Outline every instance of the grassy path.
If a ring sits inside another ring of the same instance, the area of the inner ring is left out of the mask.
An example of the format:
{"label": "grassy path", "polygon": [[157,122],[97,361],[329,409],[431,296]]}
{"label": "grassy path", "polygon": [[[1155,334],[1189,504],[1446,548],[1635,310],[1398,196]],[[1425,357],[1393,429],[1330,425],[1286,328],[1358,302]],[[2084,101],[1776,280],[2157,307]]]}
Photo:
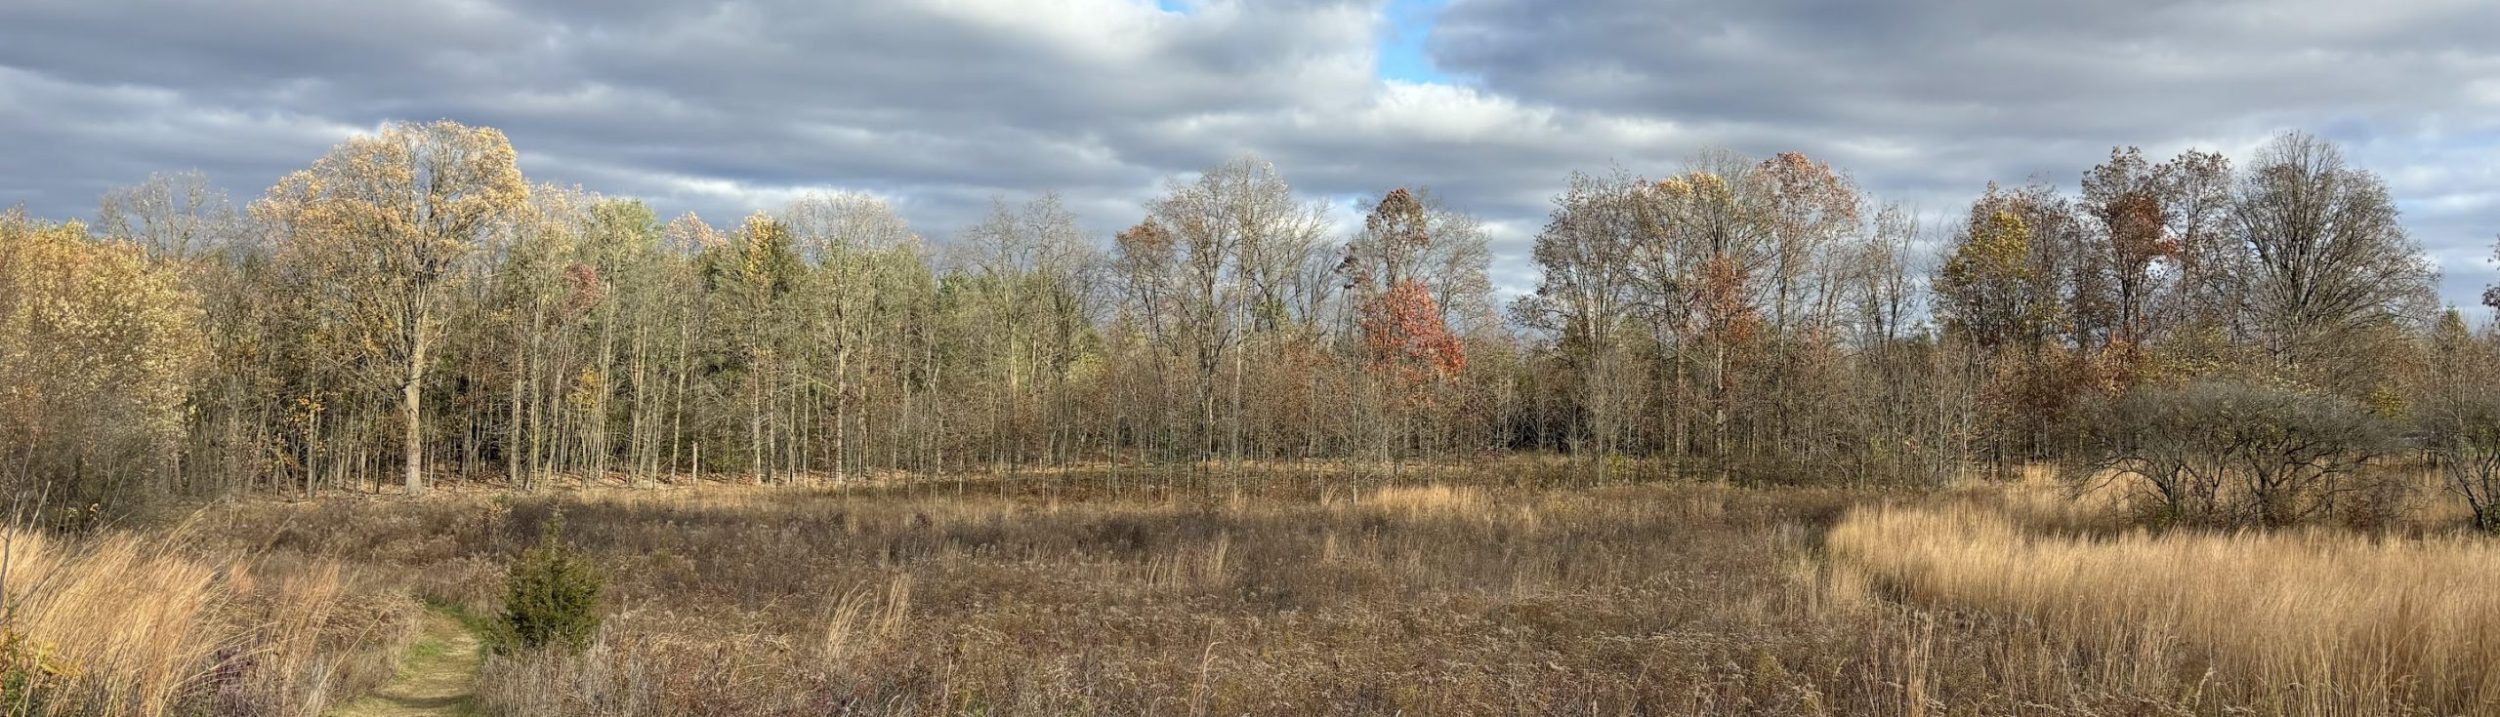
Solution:
{"label": "grassy path", "polygon": [[474,679],[482,659],[482,644],[477,635],[452,616],[440,610],[429,610],[420,627],[420,634],[393,681],[350,704],[329,713],[333,717],[412,717],[428,715],[466,715],[472,712]]}

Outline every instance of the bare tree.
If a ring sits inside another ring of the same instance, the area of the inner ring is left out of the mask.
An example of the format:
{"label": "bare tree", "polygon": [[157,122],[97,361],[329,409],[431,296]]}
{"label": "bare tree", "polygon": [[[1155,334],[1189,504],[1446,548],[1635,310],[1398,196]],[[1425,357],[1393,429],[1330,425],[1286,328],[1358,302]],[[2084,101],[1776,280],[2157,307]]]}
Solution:
{"label": "bare tree", "polygon": [[2371,173],[2346,166],[2339,150],[2328,142],[2301,132],[2279,137],[2259,153],[2238,185],[2232,226],[2249,260],[2247,307],[2260,345],[2282,365],[2336,373],[2351,372],[2367,362],[2366,335],[2377,327],[2419,321],[2430,304],[2436,274],[2419,247],[2404,230],[2383,181]]}
{"label": "bare tree", "polygon": [[1065,426],[1074,416],[1044,414],[1050,399],[1065,392],[1067,376],[1084,348],[1080,346],[1095,318],[1093,280],[1099,260],[1055,195],[1045,195],[1019,208],[996,201],[988,218],[958,235],[953,276],[960,278],[959,305],[970,313],[968,342],[991,397],[993,451],[1013,466],[1023,464],[1026,445],[1039,436],[1047,442],[1038,448],[1057,458]]}
{"label": "bare tree", "polygon": [[1165,296],[1182,349],[1195,369],[1200,417],[1197,434],[1203,455],[1211,455],[1217,443],[1218,382],[1227,360],[1234,363],[1230,447],[1236,458],[1242,449],[1240,344],[1248,337],[1309,331],[1331,294],[1323,252],[1324,206],[1296,201],[1290,188],[1267,162],[1245,157],[1209,170],[1192,182],[1171,184],[1165,195],[1148,204],[1152,223],[1170,236],[1169,249],[1177,279],[1163,282],[1174,290]]}
{"label": "bare tree", "polygon": [[241,217],[224,192],[211,184],[205,174],[195,171],[153,174],[142,184],[107,191],[100,200],[97,229],[108,238],[133,242],[153,257],[186,262],[248,237]]}
{"label": "bare tree", "polygon": [[1775,334],[1785,335],[1801,313],[1819,326],[1835,318],[1835,289],[1830,278],[1843,267],[1826,266],[1823,258],[1836,255],[1832,248],[1860,229],[1862,201],[1857,188],[1830,165],[1816,162],[1799,153],[1787,152],[1762,162],[1759,169],[1763,176],[1769,232],[1772,243],[1772,328]]}
{"label": "bare tree", "polygon": [[1573,432],[1601,459],[1615,449],[1629,414],[1624,399],[1634,394],[1625,388],[1627,353],[1622,334],[1641,307],[1640,277],[1632,265],[1643,231],[1637,203],[1646,183],[1619,173],[1609,179],[1575,173],[1556,204],[1548,224],[1535,240],[1532,256],[1543,273],[1537,291],[1514,302],[1511,311],[1518,323],[1551,335],[1559,355],[1568,369],[1577,418]]}
{"label": "bare tree", "polygon": [[814,270],[802,293],[808,325],[809,349],[831,363],[811,370],[831,406],[826,441],[834,480],[844,479],[856,458],[853,443],[860,418],[860,398],[868,392],[861,378],[871,344],[893,332],[882,322],[878,302],[891,274],[902,272],[895,259],[900,255],[915,264],[922,240],[888,203],[867,194],[845,193],[802,197],[783,211],[784,220],[794,233],[797,249]]}

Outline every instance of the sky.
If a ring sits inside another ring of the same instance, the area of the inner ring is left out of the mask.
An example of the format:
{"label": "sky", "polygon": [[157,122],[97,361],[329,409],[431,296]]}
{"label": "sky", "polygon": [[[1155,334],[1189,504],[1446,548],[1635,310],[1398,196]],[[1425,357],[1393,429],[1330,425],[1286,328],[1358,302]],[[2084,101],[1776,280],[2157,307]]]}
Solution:
{"label": "sky", "polygon": [[1535,285],[1527,248],[1571,171],[1665,176],[1702,151],[1801,152],[1844,170],[1870,194],[1942,220],[1993,182],[2074,184],[2117,145],[2140,146],[2157,159],[2194,147],[2243,158],[2276,132],[2301,128],[2340,142],[2351,162],[2385,177],[2414,236],[2440,264],[2443,300],[2470,307],[2499,276],[2489,260],[2500,222],[2500,4],[2485,0],[2108,0],[2083,4],[1980,0],[757,0],[689,2],[678,0],[0,0],[0,201],[51,218],[91,217],[99,194],[159,171],[201,170],[242,203],[347,137],[395,120],[448,119],[505,130],[529,178],[646,200],[665,217],[691,211],[721,225],[811,192],[862,191],[886,198],[932,242],[944,242],[992,206],[1056,191],[1092,234],[1108,238],[1174,179],[1249,153],[1271,161],[1303,193],[1352,227],[1366,199],[1398,187],[1429,187],[1451,206],[1484,217],[1493,240],[1495,282],[1512,293]]}

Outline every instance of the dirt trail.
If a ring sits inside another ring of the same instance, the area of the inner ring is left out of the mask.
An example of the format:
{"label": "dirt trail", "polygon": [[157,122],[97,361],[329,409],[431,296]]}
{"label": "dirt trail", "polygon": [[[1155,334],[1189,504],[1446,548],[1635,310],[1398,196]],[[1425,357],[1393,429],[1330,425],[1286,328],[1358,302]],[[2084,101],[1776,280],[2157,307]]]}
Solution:
{"label": "dirt trail", "polygon": [[420,634],[392,682],[347,705],[330,712],[331,717],[413,717],[431,715],[466,715],[472,712],[474,679],[482,659],[482,642],[455,618],[440,611],[429,610],[420,626]]}

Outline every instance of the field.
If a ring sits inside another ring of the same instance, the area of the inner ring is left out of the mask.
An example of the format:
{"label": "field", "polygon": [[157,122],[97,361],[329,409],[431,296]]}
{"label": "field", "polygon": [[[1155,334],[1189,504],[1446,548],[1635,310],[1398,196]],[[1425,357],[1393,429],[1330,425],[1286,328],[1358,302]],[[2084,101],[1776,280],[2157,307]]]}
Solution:
{"label": "field", "polygon": [[416,500],[345,495],[237,502],[79,540],[14,533],[8,591],[25,633],[9,635],[10,697],[61,713],[317,714],[387,681],[429,613],[480,619],[500,611],[503,572],[552,514],[564,514],[564,536],[610,575],[601,630],[587,650],[487,655],[462,706],[494,715],[1063,714],[1906,714],[1911,715],[2450,714],[2490,712],[2500,605],[2500,552],[2481,539],[2324,529],[2272,535],[2128,532],[2081,503],[2008,486],[1933,495],[1677,482],[1599,486],[1549,480],[1533,465],[1398,481],[1320,471],[1221,479],[1113,482],[1087,474],[860,487],[738,487],[444,492]]}
{"label": "field", "polygon": [[0,105],[0,181],[0,717],[1324,715],[2500,716],[2500,225],[2500,41],[2500,0],[2334,4],[2174,2],[2104,13],[2070,3],[1889,2],[1835,15],[1774,3],[1305,0],[456,3],[0,1]]}

